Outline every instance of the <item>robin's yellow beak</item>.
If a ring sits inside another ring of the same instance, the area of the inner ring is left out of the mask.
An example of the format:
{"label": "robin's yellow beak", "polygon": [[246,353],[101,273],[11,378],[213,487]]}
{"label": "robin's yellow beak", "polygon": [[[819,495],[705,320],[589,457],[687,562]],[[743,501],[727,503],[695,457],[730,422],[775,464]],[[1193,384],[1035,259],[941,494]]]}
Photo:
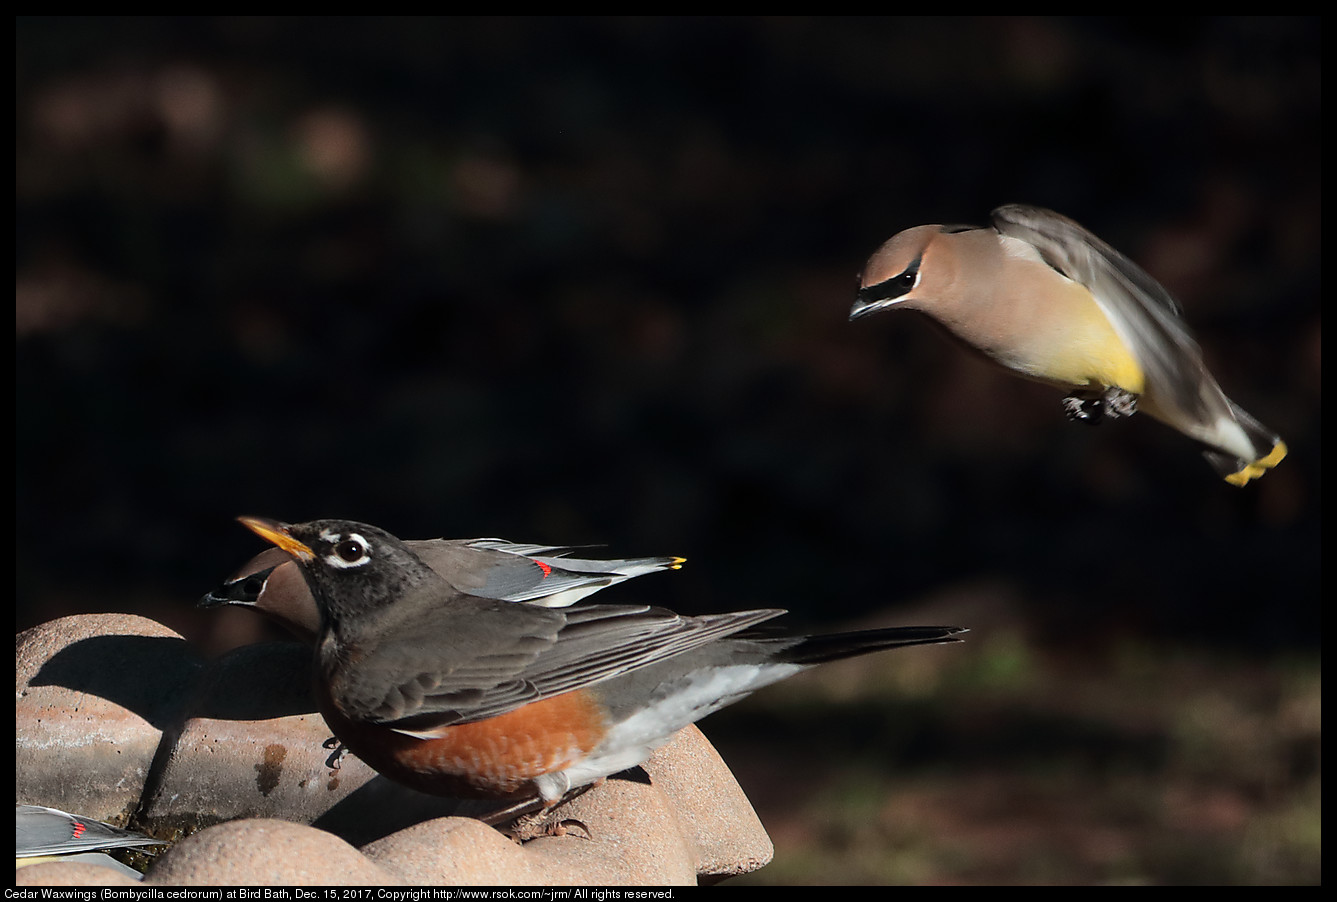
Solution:
{"label": "robin's yellow beak", "polygon": [[242,516],[238,518],[241,523],[263,538],[302,561],[309,561],[314,559],[316,555],[308,546],[291,535],[286,524],[263,518]]}

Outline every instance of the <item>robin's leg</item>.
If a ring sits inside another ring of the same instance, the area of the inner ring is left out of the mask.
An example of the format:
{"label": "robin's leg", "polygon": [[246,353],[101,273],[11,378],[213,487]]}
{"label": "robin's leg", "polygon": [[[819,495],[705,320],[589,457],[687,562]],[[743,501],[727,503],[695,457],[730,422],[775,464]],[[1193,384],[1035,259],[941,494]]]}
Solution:
{"label": "robin's leg", "polygon": [[537,794],[523,798],[496,811],[480,817],[482,822],[491,826],[501,826],[538,812],[544,814],[559,801],[547,802]]}
{"label": "robin's leg", "polygon": [[332,749],[331,755],[327,759],[326,766],[332,770],[336,770],[340,769],[342,760],[349,752],[348,748],[336,737],[332,737],[322,742],[322,747],[328,749]]}
{"label": "robin's leg", "polygon": [[557,799],[547,802],[537,795],[525,798],[498,811],[480,818],[483,822],[500,828],[505,825],[504,831],[518,842],[542,836],[560,836],[565,834],[571,825],[577,825],[589,835],[589,827],[577,819],[567,819],[549,825],[549,820],[553,810],[605,782],[601,779],[576,788]]}
{"label": "robin's leg", "polygon": [[[552,827],[551,834],[555,836],[561,836],[566,835],[572,826],[577,826],[584,831],[585,839],[592,839],[592,834],[588,825],[578,819],[568,818],[556,822]],[[573,800],[588,791],[604,784],[607,778],[602,777],[595,781],[580,787],[570,792],[561,800],[560,804],[564,804]]]}

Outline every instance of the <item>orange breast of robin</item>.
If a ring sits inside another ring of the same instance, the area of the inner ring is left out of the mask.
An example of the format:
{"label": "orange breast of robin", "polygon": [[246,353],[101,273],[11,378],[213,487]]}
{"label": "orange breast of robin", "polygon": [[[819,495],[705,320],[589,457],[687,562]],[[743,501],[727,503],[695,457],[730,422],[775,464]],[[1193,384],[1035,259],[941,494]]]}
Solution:
{"label": "orange breast of robin", "polygon": [[322,712],[335,734],[348,748],[385,776],[428,793],[458,797],[501,798],[525,790],[529,782],[539,776],[561,770],[577,762],[598,746],[608,731],[602,707],[588,692],[575,691],[533,702],[491,719],[445,727],[429,738],[413,737],[378,724],[356,723],[342,716],[332,704],[322,704]]}

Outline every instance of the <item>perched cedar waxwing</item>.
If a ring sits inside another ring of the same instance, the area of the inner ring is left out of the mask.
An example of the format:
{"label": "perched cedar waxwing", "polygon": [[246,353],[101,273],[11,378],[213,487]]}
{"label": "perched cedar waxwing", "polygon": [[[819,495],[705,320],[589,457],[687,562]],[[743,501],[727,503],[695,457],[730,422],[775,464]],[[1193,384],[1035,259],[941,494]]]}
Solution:
{"label": "perched cedar waxwing", "polygon": [[556,608],[506,602],[460,592],[394,536],[367,524],[330,520],[291,525],[255,518],[240,518],[245,525],[292,556],[306,578],[322,614],[314,668],[321,714],[340,741],[384,776],[429,794],[500,799],[514,803],[488,820],[495,823],[531,806],[551,807],[569,793],[640,763],[682,728],[760,688],[820,663],[896,647],[957,641],[958,628],[906,627],[819,636],[798,636],[751,629],[785,612],[771,609],[703,616],[684,616],[643,605],[578,604]]}
{"label": "perched cedar waxwing", "polygon": [[[552,607],[568,606],[590,594],[636,576],[667,569],[679,569],[686,559],[672,556],[626,559],[594,560],[570,557],[572,549],[564,546],[511,543],[501,539],[483,538],[463,540],[409,540],[403,544],[459,591],[480,597]],[[320,612],[301,572],[287,553],[272,547],[251,560],[225,582],[200,600],[199,607],[234,605],[250,607],[274,619],[300,639],[313,642],[320,629]]]}
{"label": "perched cedar waxwing", "polygon": [[1200,350],[1184,322],[1177,302],[1149,274],[1078,224],[1046,209],[1010,204],[993,211],[993,227],[926,225],[900,232],[878,249],[868,261],[850,319],[898,306],[925,313],[970,347],[1017,374],[1071,391],[1064,404],[1071,418],[1095,422],[1103,416],[1127,416],[1140,409],[1200,443],[1208,460],[1229,483],[1242,485],[1280,463],[1288,451],[1280,438],[1228,399],[1205,367]]}
{"label": "perched cedar waxwing", "polygon": [[82,816],[43,806],[16,805],[16,865],[20,867],[52,860],[78,861],[111,868],[134,879],[142,879],[142,874],[97,851],[105,849],[166,844],[159,840]]}

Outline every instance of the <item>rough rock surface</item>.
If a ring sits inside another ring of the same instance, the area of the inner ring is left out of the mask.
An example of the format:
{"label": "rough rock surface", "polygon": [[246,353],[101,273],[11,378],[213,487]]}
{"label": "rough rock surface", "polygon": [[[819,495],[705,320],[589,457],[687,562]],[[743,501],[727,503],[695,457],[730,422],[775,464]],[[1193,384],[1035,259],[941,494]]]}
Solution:
{"label": "rough rock surface", "polygon": [[[174,841],[148,868],[143,885],[291,884],[660,885],[710,881],[758,869],[773,855],[770,840],[723,761],[695,727],[684,730],[640,768],[610,779],[556,810],[522,843],[475,819],[493,806],[426,796],[385,780],[351,754],[330,767],[329,732],[309,696],[310,651],[295,644],[271,643],[239,649],[214,662],[203,661],[180,636],[153,621],[130,615],[85,615],[59,619],[20,633],[16,641],[16,801],[71,810]],[[18,869],[18,885],[123,885],[134,882],[106,867],[54,861]]]}

